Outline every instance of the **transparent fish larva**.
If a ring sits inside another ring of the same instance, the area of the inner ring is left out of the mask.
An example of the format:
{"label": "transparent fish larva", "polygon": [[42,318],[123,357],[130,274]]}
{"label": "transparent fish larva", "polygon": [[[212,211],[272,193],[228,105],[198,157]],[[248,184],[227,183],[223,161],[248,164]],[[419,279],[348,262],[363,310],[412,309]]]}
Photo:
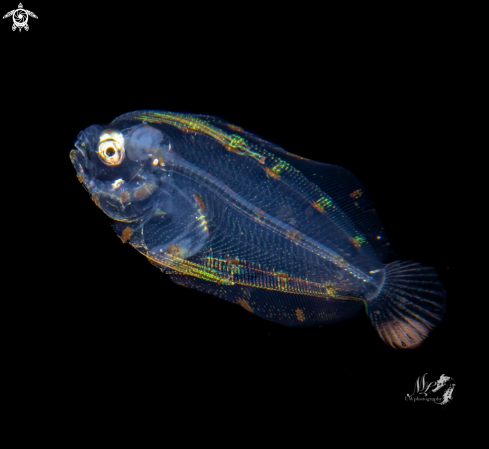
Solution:
{"label": "transparent fish larva", "polygon": [[215,117],[155,111],[137,111],[120,116],[106,126],[93,125],[81,132],[70,155],[80,181],[89,192],[93,200],[113,221],[113,227],[123,242],[128,242],[177,283],[226,299],[265,319],[288,326],[310,327],[341,321],[357,315],[365,310],[382,339],[393,347],[405,348],[417,346],[442,319],[445,308],[445,292],[435,269],[410,261],[390,261],[392,254],[379,219],[361,184],[353,174],[342,167],[316,162],[297,156],[238,127]]}

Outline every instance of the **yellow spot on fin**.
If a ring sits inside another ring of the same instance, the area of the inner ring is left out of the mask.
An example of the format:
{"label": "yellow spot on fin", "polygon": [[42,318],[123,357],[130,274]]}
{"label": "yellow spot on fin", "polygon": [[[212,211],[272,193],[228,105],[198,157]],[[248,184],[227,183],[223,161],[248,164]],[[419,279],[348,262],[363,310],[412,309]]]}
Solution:
{"label": "yellow spot on fin", "polygon": [[128,227],[126,227],[122,232],[121,239],[123,243],[125,243],[129,240],[132,235],[134,231],[132,228]]}
{"label": "yellow spot on fin", "polygon": [[233,125],[229,124],[226,126],[232,130],[240,132],[243,132],[244,130],[238,126]]}
{"label": "yellow spot on fin", "polygon": [[171,244],[165,252],[173,256],[179,256],[181,253],[181,249],[178,245],[174,244],[172,246]]}
{"label": "yellow spot on fin", "polygon": [[194,196],[199,206],[203,213],[204,211],[205,213],[205,204],[200,195],[196,193],[195,192]]}
{"label": "yellow spot on fin", "polygon": [[365,244],[366,239],[364,237],[360,236],[356,236],[356,237],[350,239],[351,243],[357,248],[359,248],[364,242]]}
{"label": "yellow spot on fin", "polygon": [[240,305],[246,310],[252,313],[254,313],[252,308],[250,306],[247,301],[243,299],[240,299],[237,301],[239,305]]}
{"label": "yellow spot on fin", "polygon": [[275,179],[279,179],[280,177],[279,173],[275,171],[274,170],[267,167],[263,167],[267,175],[267,176],[271,177]]}
{"label": "yellow spot on fin", "polygon": [[351,193],[350,192],[350,197],[354,199],[357,199],[361,197],[363,193],[361,189],[358,189]]}

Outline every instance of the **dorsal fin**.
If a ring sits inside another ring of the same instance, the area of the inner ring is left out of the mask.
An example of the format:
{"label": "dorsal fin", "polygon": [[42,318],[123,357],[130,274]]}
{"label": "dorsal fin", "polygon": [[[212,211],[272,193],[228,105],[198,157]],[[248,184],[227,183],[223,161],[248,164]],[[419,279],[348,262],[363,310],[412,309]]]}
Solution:
{"label": "dorsal fin", "polygon": [[393,256],[393,251],[379,217],[374,207],[373,201],[368,197],[365,187],[352,172],[345,168],[336,165],[326,164],[298,157],[283,150],[277,152],[277,149],[268,147],[267,149],[275,154],[298,170],[309,180],[330,196],[334,203],[344,212],[370,244],[381,261],[386,264]]}

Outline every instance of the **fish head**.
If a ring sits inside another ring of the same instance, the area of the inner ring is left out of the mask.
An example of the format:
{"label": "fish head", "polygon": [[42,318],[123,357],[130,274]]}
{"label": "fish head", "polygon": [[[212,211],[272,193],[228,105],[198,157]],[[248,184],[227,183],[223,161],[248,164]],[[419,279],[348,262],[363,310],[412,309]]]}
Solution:
{"label": "fish head", "polygon": [[75,148],[70,153],[70,158],[77,172],[77,177],[89,193],[98,207],[114,220],[129,223],[143,221],[152,215],[158,207],[171,207],[171,196],[169,192],[169,173],[165,162],[170,162],[173,157],[170,138],[161,131],[147,124],[122,122],[118,124],[105,126],[93,125],[80,132],[75,143]]}

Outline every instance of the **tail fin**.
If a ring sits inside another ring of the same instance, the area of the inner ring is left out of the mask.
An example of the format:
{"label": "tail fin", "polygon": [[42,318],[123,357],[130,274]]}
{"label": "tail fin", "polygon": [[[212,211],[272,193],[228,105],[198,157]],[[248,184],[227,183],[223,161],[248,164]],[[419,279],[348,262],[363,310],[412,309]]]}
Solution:
{"label": "tail fin", "polygon": [[410,261],[403,262],[398,261],[385,265],[386,274],[383,286],[378,296],[367,302],[367,313],[380,336],[386,343],[395,348],[403,348],[416,347],[442,319],[445,312],[445,302],[446,294],[435,269]]}

